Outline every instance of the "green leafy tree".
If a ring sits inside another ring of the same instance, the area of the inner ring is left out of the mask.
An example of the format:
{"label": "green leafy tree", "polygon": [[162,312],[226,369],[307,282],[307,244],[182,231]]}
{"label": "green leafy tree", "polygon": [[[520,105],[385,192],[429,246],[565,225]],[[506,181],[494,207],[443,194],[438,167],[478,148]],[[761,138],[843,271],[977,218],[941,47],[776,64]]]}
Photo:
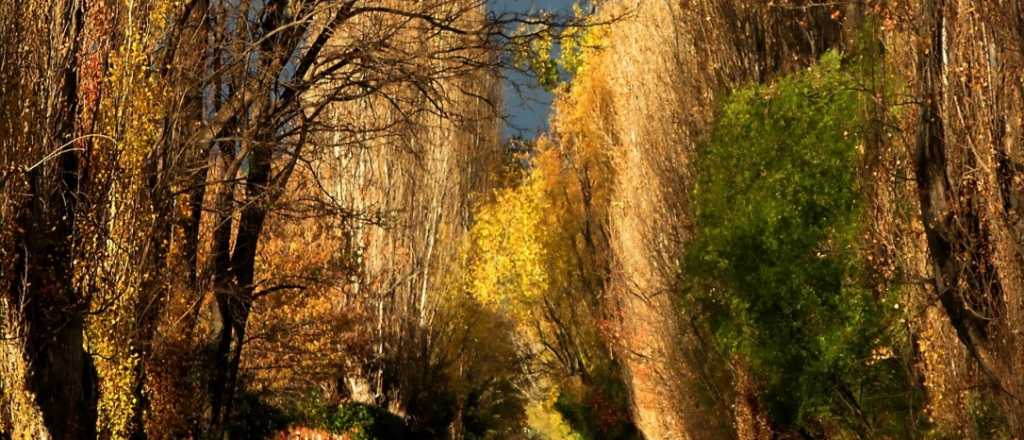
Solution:
{"label": "green leafy tree", "polygon": [[866,283],[858,246],[862,202],[857,179],[863,121],[860,116],[864,103],[854,75],[842,67],[841,55],[829,52],[810,70],[786,77],[771,85],[744,87],[726,101],[707,146],[701,151],[695,168],[699,174],[694,194],[697,232],[684,259],[685,298],[702,317],[720,350],[748,365],[762,388],[761,401],[778,428],[818,436],[842,430],[869,437],[898,434],[907,425],[916,396],[900,354],[906,347],[905,335],[896,329],[897,309],[891,298],[876,297]]}

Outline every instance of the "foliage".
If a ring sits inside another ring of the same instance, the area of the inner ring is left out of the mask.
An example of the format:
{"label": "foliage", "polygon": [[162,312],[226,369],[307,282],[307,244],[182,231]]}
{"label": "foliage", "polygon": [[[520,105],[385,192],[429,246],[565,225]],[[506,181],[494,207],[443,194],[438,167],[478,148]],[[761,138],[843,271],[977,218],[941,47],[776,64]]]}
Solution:
{"label": "foliage", "polygon": [[582,6],[578,2],[573,5],[574,15],[583,20],[584,26],[567,29],[562,36],[561,52],[557,63],[570,77],[574,78],[583,73],[587,65],[597,53],[606,43],[610,28],[605,24],[597,24],[594,18],[584,11]]}
{"label": "foliage", "polygon": [[412,429],[421,437],[440,438],[454,431],[469,439],[506,438],[521,430],[526,418],[522,371],[523,360],[518,350],[516,326],[512,319],[477,301],[460,290],[453,290],[444,298],[435,324],[434,333],[439,342],[428,370],[417,372],[429,386],[415,390],[417,395],[411,396],[409,412],[416,415],[410,422]]}
{"label": "foliage", "polygon": [[582,436],[571,428],[559,412],[553,408],[553,402],[537,400],[533,402],[527,407],[528,423],[528,435],[532,438],[548,440],[583,440]]}
{"label": "foliage", "polygon": [[557,62],[551,58],[554,44],[553,39],[549,34],[543,38],[535,40],[530,44],[528,67],[534,74],[539,84],[547,90],[553,90],[559,83],[560,75]]}
{"label": "foliage", "polygon": [[538,302],[549,287],[548,274],[543,266],[547,250],[544,245],[544,234],[546,230],[542,222],[551,208],[543,196],[544,187],[541,179],[532,177],[518,187],[502,191],[497,194],[494,203],[483,207],[478,213],[470,237],[469,249],[465,255],[475,259],[469,265],[469,290],[482,304],[498,308],[509,315],[518,318],[527,318],[530,307]]}
{"label": "foliage", "polygon": [[[533,392],[552,395],[551,401],[533,402],[527,409],[530,426],[535,435],[550,435],[556,438],[626,438],[635,431],[628,411],[629,397],[621,378],[621,367],[609,357],[610,327],[603,300],[609,261],[605,227],[611,185],[614,180],[611,149],[606,135],[610,120],[609,85],[600,74],[604,61],[599,49],[607,34],[606,28],[586,23],[585,27],[568,28],[560,37],[561,54],[556,64],[548,46],[531,56],[571,74],[593,72],[556,87],[552,80],[547,87],[556,89],[556,116],[552,121],[557,137],[537,139],[525,177],[495,194],[492,201],[479,207],[464,254],[467,270],[466,290],[482,304],[514,320],[519,330],[518,342],[531,370],[542,372],[545,379]],[[574,11],[580,19],[586,15],[578,5]]]}
{"label": "foliage", "polygon": [[582,439],[638,440],[642,437],[630,418],[629,392],[618,367],[614,362],[609,362],[604,369],[595,372],[590,383],[564,386],[560,389],[553,407]]}
{"label": "foliage", "polygon": [[774,422],[784,428],[821,434],[839,427],[867,435],[896,435],[906,428],[917,398],[900,357],[908,342],[893,321],[898,317],[891,297],[874,297],[862,278],[863,265],[857,245],[862,202],[856,178],[862,122],[858,117],[862,96],[856,90],[856,79],[841,66],[842,58],[835,52],[826,54],[815,67],[767,86],[752,86],[736,91],[724,104],[707,147],[702,148],[695,168],[699,174],[695,195],[697,233],[684,258],[685,298],[704,317],[720,350],[747,361],[763,388],[762,400]]}
{"label": "foliage", "polygon": [[[519,183],[496,193],[493,202],[479,208],[464,254],[467,269],[466,291],[483,306],[514,322],[518,331],[517,344],[529,362],[527,368],[543,372],[555,382],[546,386],[559,390],[551,404],[531,405],[531,423],[541,423],[537,429],[563,436],[589,438],[628,438],[635,430],[629,416],[628,397],[618,364],[609,359],[605,346],[600,308],[603,251],[595,244],[600,212],[606,204],[607,191],[592,181],[608,175],[606,157],[590,141],[586,125],[566,134],[569,141],[560,145],[541,139],[530,173]],[[553,417],[545,408],[559,412],[561,417]]]}
{"label": "foliage", "polygon": [[[701,436],[706,423],[773,431],[775,437],[844,438],[952,437],[1009,438],[1022,429],[1019,326],[1022,168],[1020,85],[1024,22],[1000,8],[939,7],[942,2],[765,3],[726,0],[691,9],[656,3],[634,12],[630,2],[581,1],[566,20],[550,14],[488,14],[488,1],[355,1],[0,1],[0,413],[0,438],[256,438],[321,429],[345,438],[635,439],[634,413],[651,437]],[[500,69],[525,70],[556,97],[551,133],[509,155],[499,144]],[[769,84],[728,90],[737,80],[772,78],[803,65],[829,46],[853,49],[851,57],[829,52],[817,65]],[[715,392],[712,411],[696,415],[681,384],[692,378]],[[921,390],[928,390],[930,417],[950,407],[950,429],[923,432]],[[682,287],[681,298],[647,297],[666,288]],[[907,75],[906,91],[889,83],[893,71]],[[730,91],[714,121],[710,105]],[[892,291],[904,276],[916,285]]]}
{"label": "foliage", "polygon": [[[170,18],[178,4],[175,0],[152,0],[124,4],[125,22],[116,22],[123,32],[111,53],[103,83],[97,121],[99,129],[108,138],[101,143],[95,160],[104,165],[94,178],[108,192],[95,194],[95,202],[107,202],[100,215],[107,240],[88,244],[98,248],[89,250],[105,256],[96,273],[84,273],[80,283],[95,289],[94,312],[88,321],[87,331],[91,351],[96,354],[95,361],[101,392],[98,404],[98,425],[102,434],[117,438],[127,437],[134,430],[141,430],[141,420],[132,420],[135,410],[143,404],[139,390],[144,360],[139,341],[141,303],[152,300],[147,296],[161,281],[159,273],[141,257],[158,251],[148,250],[153,233],[159,216],[151,210],[150,195],[157,192],[147,180],[146,161],[151,160],[163,134],[162,129],[167,88],[162,78],[152,69],[159,39],[167,30]],[[132,21],[132,16],[146,16],[148,20]]]}
{"label": "foliage", "polygon": [[409,430],[401,419],[383,409],[374,406],[356,403],[342,404],[332,408],[324,408],[315,415],[314,424],[334,433],[351,435],[354,440],[379,440],[395,438],[405,438],[409,436]]}
{"label": "foliage", "polygon": [[534,362],[547,368],[566,369],[571,375],[594,368],[591,357],[600,351],[595,301],[598,283],[591,258],[597,258],[585,245],[586,212],[579,202],[578,183],[562,166],[560,151],[542,141],[536,168],[517,185],[497,192],[493,202],[479,209],[464,252],[466,272],[465,291],[483,305],[515,322],[520,333],[520,345],[528,352],[540,351]]}
{"label": "foliage", "polygon": [[552,29],[535,26],[522,26],[517,32],[522,35],[538,34],[540,38],[531,39],[527,45],[516,46],[512,56],[515,64],[518,68],[532,73],[538,84],[548,91],[554,91],[561,86],[570,84],[567,80],[582,72],[583,67],[587,64],[587,60],[602,44],[608,33],[608,24],[597,23],[580,2],[575,2],[572,9],[578,23],[559,32]]}
{"label": "foliage", "polygon": [[[443,358],[446,387],[437,386],[418,401],[417,412],[424,415],[437,414],[448,418],[435,416],[433,420],[417,421],[415,428],[439,438],[444,437],[454,430],[467,439],[484,439],[509,438],[521,431],[526,419],[523,369],[524,361],[518,348],[516,322],[469,298],[463,296],[460,301],[449,304],[454,310],[455,337],[447,341]],[[445,402],[449,408],[442,408]]]}
{"label": "foliage", "polygon": [[967,406],[967,411],[971,420],[972,438],[995,439],[1008,439],[1013,437],[1009,434],[1011,430],[1007,417],[992,396],[974,391],[972,391],[968,397]]}
{"label": "foliage", "polygon": [[237,398],[236,412],[228,426],[229,438],[269,438],[273,434],[300,420],[293,414],[267,403],[262,395],[244,389]]}

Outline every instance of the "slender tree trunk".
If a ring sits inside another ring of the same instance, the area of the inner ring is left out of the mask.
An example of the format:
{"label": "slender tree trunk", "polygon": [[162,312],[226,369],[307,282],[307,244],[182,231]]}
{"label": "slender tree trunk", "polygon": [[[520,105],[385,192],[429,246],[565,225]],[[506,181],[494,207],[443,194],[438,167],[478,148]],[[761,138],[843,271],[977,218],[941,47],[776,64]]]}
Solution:
{"label": "slender tree trunk", "polygon": [[268,189],[271,167],[271,151],[269,146],[261,143],[254,149],[250,158],[250,167],[246,181],[246,204],[242,211],[231,261],[231,270],[234,277],[234,293],[227,298],[233,337],[233,342],[224,390],[224,400],[223,422],[227,422],[230,418],[234,396],[237,386],[241,354],[245,338],[246,325],[253,299],[256,251],[265,221],[269,194]]}
{"label": "slender tree trunk", "polygon": [[[228,217],[215,231],[215,285],[218,308],[222,322],[215,354],[215,372],[211,387],[212,410],[210,432],[213,436],[222,436],[231,414],[232,404],[237,386],[241,354],[245,339],[246,324],[253,300],[256,252],[266,217],[266,207],[272,194],[268,191],[271,169],[272,151],[267,142],[254,142],[249,157],[249,168],[246,176],[245,201],[240,216],[233,249],[229,255],[227,247],[231,229]],[[222,209],[228,208],[228,200],[221,199]],[[222,211],[222,216],[231,211]]]}
{"label": "slender tree trunk", "polygon": [[[184,325],[184,331],[187,336],[191,336],[197,324],[203,298],[207,285],[202,277],[199,262],[200,237],[207,183],[210,166],[211,145],[186,146],[189,162],[186,166],[190,169],[194,169],[186,181],[188,216],[181,224],[182,232],[181,263],[186,269],[188,291],[193,295],[189,318]],[[184,71],[189,79],[208,74],[210,70],[217,70],[219,63],[209,59],[209,39],[212,33],[209,2],[205,0],[197,0],[194,9],[194,24],[185,34],[192,36],[182,49],[186,66]],[[181,127],[182,141],[191,127],[200,124],[204,121],[203,97],[204,89],[191,83],[187,83],[182,86],[187,89],[183,110],[187,126]]]}
{"label": "slender tree trunk", "polygon": [[226,385],[228,381],[229,360],[228,355],[230,351],[233,324],[231,320],[233,316],[229,307],[229,299],[232,294],[231,265],[231,236],[233,220],[232,214],[235,189],[233,182],[236,172],[230,165],[235,160],[233,146],[223,146],[221,150],[224,169],[221,174],[224,185],[218,193],[215,204],[216,212],[216,222],[213,233],[212,264],[214,294],[220,319],[220,326],[211,366],[213,370],[210,384],[211,414],[207,428],[211,434],[221,427],[222,409]]}

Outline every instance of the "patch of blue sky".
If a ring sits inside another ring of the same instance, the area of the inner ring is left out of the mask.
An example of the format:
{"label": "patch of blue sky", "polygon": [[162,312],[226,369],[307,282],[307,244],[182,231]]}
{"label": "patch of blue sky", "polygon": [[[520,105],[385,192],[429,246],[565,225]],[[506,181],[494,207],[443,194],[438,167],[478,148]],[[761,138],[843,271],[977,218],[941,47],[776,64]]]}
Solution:
{"label": "patch of blue sky", "polygon": [[[519,137],[526,139],[531,139],[548,130],[548,120],[553,98],[552,94],[539,85],[535,79],[516,71],[504,72],[505,80],[503,87],[505,122],[503,132],[503,138]],[[491,13],[497,14],[508,13],[534,13],[542,11],[553,12],[565,17],[572,13],[572,6],[575,0],[488,0],[488,7]],[[558,49],[556,45],[555,50],[556,57]]]}

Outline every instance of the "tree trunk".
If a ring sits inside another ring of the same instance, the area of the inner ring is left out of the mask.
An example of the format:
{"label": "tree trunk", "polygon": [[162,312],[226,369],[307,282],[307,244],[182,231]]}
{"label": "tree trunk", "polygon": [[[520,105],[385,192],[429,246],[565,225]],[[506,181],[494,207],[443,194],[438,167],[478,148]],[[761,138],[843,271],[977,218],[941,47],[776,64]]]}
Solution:
{"label": "tree trunk", "polygon": [[229,354],[232,335],[232,314],[229,307],[229,298],[232,293],[231,270],[231,243],[233,200],[235,190],[233,182],[236,170],[231,165],[235,158],[232,146],[222,146],[223,168],[222,179],[225,183],[218,193],[215,205],[217,218],[213,233],[212,263],[213,269],[213,289],[220,319],[220,326],[217,338],[217,343],[211,365],[212,371],[210,386],[211,412],[208,429],[211,434],[221,428],[222,410],[225,388],[228,381]]}
{"label": "tree trunk", "polygon": [[219,336],[216,355],[216,371],[212,391],[213,412],[211,419],[210,432],[216,436],[222,436],[231,415],[232,404],[237,386],[241,355],[245,337],[246,325],[253,299],[256,252],[266,216],[266,206],[271,195],[267,190],[271,169],[271,148],[260,141],[249,156],[250,164],[246,179],[246,200],[240,216],[229,268],[230,278],[221,278],[217,300],[223,324]]}

